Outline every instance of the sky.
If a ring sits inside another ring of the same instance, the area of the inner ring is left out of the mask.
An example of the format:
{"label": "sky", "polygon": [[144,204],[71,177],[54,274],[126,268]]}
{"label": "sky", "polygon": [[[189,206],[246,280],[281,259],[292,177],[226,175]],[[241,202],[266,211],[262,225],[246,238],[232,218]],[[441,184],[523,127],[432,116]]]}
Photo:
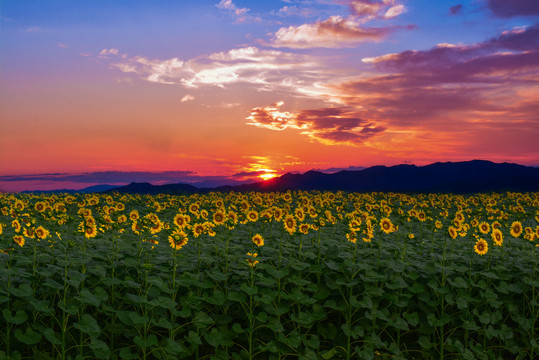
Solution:
{"label": "sky", "polygon": [[404,164],[426,165],[430,163],[479,159],[539,166],[539,3],[535,0],[277,0],[271,1],[239,0],[117,0],[1,0],[0,5],[0,190],[14,192],[25,190],[78,189],[97,184],[122,184],[145,181],[157,184],[180,182],[211,185],[257,180],[290,172]]}

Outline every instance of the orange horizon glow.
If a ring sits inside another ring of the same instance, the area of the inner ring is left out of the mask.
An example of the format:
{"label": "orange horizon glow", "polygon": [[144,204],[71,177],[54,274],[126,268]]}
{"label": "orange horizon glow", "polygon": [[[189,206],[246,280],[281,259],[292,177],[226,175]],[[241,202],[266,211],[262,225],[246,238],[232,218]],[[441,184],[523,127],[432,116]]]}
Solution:
{"label": "orange horizon glow", "polygon": [[[219,0],[207,2],[132,1],[133,6],[52,0],[45,3],[12,1],[2,5],[0,93],[0,190],[60,189],[81,184],[130,182],[122,172],[132,173],[132,181],[235,182],[270,179],[289,172],[405,164],[426,165],[436,162],[482,160],[539,166],[537,104],[539,64],[537,8],[533,0],[519,2],[462,0],[457,7],[443,2],[430,2],[428,10],[419,3],[401,0],[366,0],[294,1],[294,6],[270,2]],[[104,177],[77,174],[112,172]],[[176,177],[158,173],[182,173]],[[68,174],[60,181],[57,174]],[[138,173],[153,173],[149,178]]]}

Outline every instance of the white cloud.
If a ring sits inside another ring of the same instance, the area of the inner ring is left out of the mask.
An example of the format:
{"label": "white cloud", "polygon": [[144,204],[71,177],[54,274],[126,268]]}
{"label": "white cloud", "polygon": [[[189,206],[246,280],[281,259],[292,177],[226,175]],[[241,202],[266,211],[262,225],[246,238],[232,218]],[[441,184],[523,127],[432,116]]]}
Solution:
{"label": "white cloud", "polygon": [[181,103],[191,101],[195,99],[195,97],[189,94],[186,95],[181,98],[181,102],[183,102]]}
{"label": "white cloud", "polygon": [[248,14],[248,12],[251,10],[247,8],[239,8],[230,0],[222,0],[215,6],[220,9],[225,10],[233,14],[236,18],[236,23],[241,23],[255,21],[261,21],[260,17],[255,17]]}

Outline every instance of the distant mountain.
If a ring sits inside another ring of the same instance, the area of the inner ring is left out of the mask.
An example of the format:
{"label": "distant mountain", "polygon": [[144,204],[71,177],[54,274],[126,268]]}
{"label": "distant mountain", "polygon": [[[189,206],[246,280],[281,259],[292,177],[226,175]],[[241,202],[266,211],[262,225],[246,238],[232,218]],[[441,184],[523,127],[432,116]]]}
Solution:
{"label": "distant mountain", "polygon": [[99,184],[101,185],[95,185],[91,186],[81,189],[77,190],[71,189],[47,190],[31,190],[23,191],[20,193],[89,193],[102,192],[119,187],[117,185]]}
{"label": "distant mountain", "polygon": [[314,171],[309,171],[303,174],[294,174],[288,173],[274,179],[248,184],[210,188],[198,188],[194,186],[185,184],[172,184],[159,186],[146,183],[132,183],[126,186],[112,189],[121,193],[136,193],[147,194],[166,193],[173,194],[218,191],[222,192],[235,191],[241,192],[250,191],[321,190],[359,192],[383,191],[388,192],[417,192],[468,193],[502,191],[539,191],[539,168],[531,167],[509,163],[497,163],[481,160],[462,162],[439,162],[424,166],[407,165],[385,166],[375,166],[356,171],[349,171],[345,170],[330,174]]}

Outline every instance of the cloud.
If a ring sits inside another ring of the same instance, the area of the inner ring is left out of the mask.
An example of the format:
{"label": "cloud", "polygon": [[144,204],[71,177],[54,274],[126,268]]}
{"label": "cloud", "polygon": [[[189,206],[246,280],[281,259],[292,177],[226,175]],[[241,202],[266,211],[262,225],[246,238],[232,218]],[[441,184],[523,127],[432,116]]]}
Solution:
{"label": "cloud", "polygon": [[451,15],[457,15],[461,14],[463,6],[462,4],[458,4],[454,6],[451,6],[449,9],[450,16]]}
{"label": "cloud", "polygon": [[499,17],[506,18],[517,16],[534,16],[539,15],[539,5],[537,1],[538,0],[487,0],[487,7],[491,10],[493,14]]}
{"label": "cloud", "polygon": [[300,49],[321,47],[330,48],[353,47],[360,43],[368,41],[379,41],[398,28],[394,26],[390,27],[362,27],[360,23],[353,17],[344,18],[340,16],[336,15],[324,21],[318,21],[314,23],[280,28],[273,36],[269,45],[276,47],[284,47]]}
{"label": "cloud", "polygon": [[383,18],[387,19],[395,17],[403,13],[407,12],[407,8],[403,5],[394,0],[385,0],[381,1],[369,0],[350,0],[352,1],[347,1],[351,14],[357,17],[362,17],[364,21],[376,18]]}
{"label": "cloud", "polygon": [[261,21],[261,18],[249,15],[248,12],[251,10],[247,8],[239,8],[230,0],[222,0],[215,6],[218,8],[227,11],[235,16],[237,24],[238,23],[253,22],[257,22]]}
{"label": "cloud", "polygon": [[[333,48],[352,47],[367,41],[380,41],[396,30],[404,28],[412,30],[416,26],[384,26],[380,27],[366,26],[366,22],[376,19],[391,19],[407,11],[407,7],[392,0],[377,1],[365,0],[339,1],[336,3],[347,4],[350,12],[349,16],[334,15],[325,20],[319,20],[313,23],[308,23],[295,26],[282,27],[273,34],[271,40],[266,45],[277,47],[285,47],[299,49],[324,47],[322,48]],[[294,6],[286,6],[279,10],[286,14],[295,14],[299,10]]]}
{"label": "cloud", "polygon": [[175,171],[153,172],[145,172],[133,171],[129,172],[115,171],[106,171],[102,172],[93,172],[76,174],[64,173],[53,173],[26,175],[8,175],[0,176],[0,182],[41,181],[69,182],[82,183],[89,183],[112,184],[136,182],[174,181],[188,179],[196,174],[191,171]]}
{"label": "cloud", "polygon": [[23,31],[31,33],[36,32],[40,32],[41,30],[42,29],[38,26],[32,26],[27,28]]}
{"label": "cloud", "polygon": [[288,128],[300,130],[302,134],[325,144],[340,144],[357,145],[374,135],[385,130],[384,127],[375,125],[355,116],[353,109],[343,108],[323,108],[308,110],[301,110],[295,113],[281,110],[284,103],[282,101],[269,106],[253,108],[250,114],[246,119],[250,121],[246,124],[262,128],[281,131]]}
{"label": "cloud", "polygon": [[67,44],[61,43],[57,43],[57,46],[61,48],[67,48],[68,46]]}
{"label": "cloud", "polygon": [[313,71],[322,66],[309,56],[274,50],[262,50],[256,47],[245,47],[216,53],[191,59],[185,61],[178,58],[164,59],[150,59],[140,56],[122,58],[120,62],[110,65],[123,72],[139,74],[147,81],[165,84],[178,84],[188,88],[196,88],[202,86],[217,86],[222,87],[239,83],[246,83],[256,85],[257,90],[273,90],[277,88],[291,88],[309,91],[308,87],[314,82]]}
{"label": "cloud", "polygon": [[183,103],[184,102],[186,102],[191,101],[195,99],[195,97],[189,94],[188,94],[184,96],[183,96],[180,101]]}

